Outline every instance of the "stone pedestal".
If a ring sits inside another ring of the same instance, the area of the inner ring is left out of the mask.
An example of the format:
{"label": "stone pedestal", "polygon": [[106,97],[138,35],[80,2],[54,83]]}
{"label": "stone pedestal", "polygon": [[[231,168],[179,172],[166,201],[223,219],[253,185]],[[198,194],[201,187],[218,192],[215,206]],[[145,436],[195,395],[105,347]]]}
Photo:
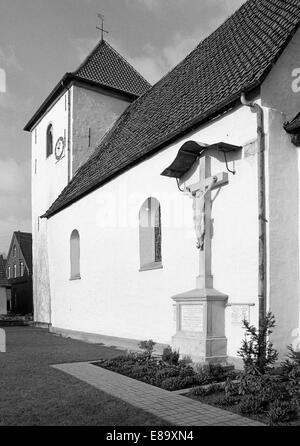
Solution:
{"label": "stone pedestal", "polygon": [[196,362],[225,362],[227,358],[227,339],[225,336],[225,309],[228,297],[212,288],[205,288],[201,289],[197,289],[172,297],[176,304],[176,333],[172,339],[172,347],[179,351],[181,357],[188,355]]}

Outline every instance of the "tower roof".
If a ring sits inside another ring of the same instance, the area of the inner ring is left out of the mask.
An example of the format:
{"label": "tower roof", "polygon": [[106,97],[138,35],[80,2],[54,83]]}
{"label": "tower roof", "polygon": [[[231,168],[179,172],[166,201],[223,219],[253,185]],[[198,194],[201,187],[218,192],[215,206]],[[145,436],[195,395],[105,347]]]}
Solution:
{"label": "tower roof", "polygon": [[105,41],[101,40],[94,49],[83,62],[75,71],[67,73],[64,76],[48,96],[24,128],[25,131],[31,131],[39,120],[47,111],[52,104],[65,90],[72,82],[76,82],[82,85],[92,86],[94,88],[110,91],[118,94],[126,98],[131,102],[136,99],[150,89],[151,85],[114,49]]}
{"label": "tower roof", "polygon": [[123,57],[104,40],[101,40],[99,44],[94,49],[79,67],[73,74],[79,78],[96,82],[104,86],[111,87],[124,92],[139,96],[146,92],[151,86]]}

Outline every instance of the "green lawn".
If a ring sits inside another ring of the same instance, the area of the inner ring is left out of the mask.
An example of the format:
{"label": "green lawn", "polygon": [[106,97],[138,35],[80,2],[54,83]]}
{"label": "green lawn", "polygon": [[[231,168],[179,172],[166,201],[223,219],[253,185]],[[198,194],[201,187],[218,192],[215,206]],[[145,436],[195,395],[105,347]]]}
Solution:
{"label": "green lawn", "polygon": [[94,426],[158,426],[167,425],[166,421],[161,420],[146,412],[129,405],[94,388],[83,382],[50,367],[51,364],[97,360],[101,358],[111,358],[121,353],[118,349],[108,348],[98,344],[88,344],[83,342],[62,338],[49,333],[45,330],[28,327],[9,327],[5,329],[7,337],[7,354],[0,353],[0,426],[17,425],[28,425],[35,426],[39,425]]}

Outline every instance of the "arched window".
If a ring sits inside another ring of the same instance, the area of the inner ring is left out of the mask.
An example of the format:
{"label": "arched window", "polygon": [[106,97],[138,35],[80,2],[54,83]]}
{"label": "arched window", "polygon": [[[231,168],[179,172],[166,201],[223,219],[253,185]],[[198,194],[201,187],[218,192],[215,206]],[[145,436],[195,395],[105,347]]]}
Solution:
{"label": "arched window", "polygon": [[16,257],[17,253],[17,249],[15,244],[13,247],[13,256]]}
{"label": "arched window", "polygon": [[46,143],[46,156],[49,157],[53,152],[53,128],[52,124],[49,124],[48,128],[47,126]]}
{"label": "arched window", "polygon": [[140,210],[139,216],[140,246],[140,264],[141,270],[145,270],[159,268],[161,267],[162,258],[161,251],[161,211],[160,204],[157,199],[150,197],[145,201]]}
{"label": "arched window", "polygon": [[71,275],[70,279],[73,280],[80,279],[80,238],[79,233],[77,230],[73,230],[73,231],[70,238],[70,259],[71,271]]}

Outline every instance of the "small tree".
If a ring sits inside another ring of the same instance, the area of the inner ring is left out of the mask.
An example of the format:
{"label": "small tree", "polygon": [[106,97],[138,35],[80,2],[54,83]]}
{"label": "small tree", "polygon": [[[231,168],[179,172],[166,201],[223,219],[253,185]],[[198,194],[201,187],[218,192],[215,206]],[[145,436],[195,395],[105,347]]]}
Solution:
{"label": "small tree", "polygon": [[276,324],[274,316],[270,311],[261,322],[259,329],[252,325],[246,320],[243,321],[243,325],[246,331],[246,337],[241,348],[238,352],[238,355],[242,357],[246,371],[250,369],[255,370],[261,374],[265,374],[271,365],[275,363],[278,358],[278,353],[276,349],[275,350],[271,341],[270,343],[269,337]]}

